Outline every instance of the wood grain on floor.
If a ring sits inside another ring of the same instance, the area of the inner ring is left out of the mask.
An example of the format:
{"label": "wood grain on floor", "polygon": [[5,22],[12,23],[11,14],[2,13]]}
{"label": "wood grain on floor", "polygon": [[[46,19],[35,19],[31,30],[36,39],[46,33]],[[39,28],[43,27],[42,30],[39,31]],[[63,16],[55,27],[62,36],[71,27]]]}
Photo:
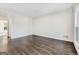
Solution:
{"label": "wood grain on floor", "polygon": [[11,41],[10,40],[8,47],[9,45],[8,52],[0,53],[2,55],[77,55],[77,53],[74,46],[72,42],[68,42],[55,39],[48,38],[35,35],[32,35],[28,36],[20,38],[15,39]]}

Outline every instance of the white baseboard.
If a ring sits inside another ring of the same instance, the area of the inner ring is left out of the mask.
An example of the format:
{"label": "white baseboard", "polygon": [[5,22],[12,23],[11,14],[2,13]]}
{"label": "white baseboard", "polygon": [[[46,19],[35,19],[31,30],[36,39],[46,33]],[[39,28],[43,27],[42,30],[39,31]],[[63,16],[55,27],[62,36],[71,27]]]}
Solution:
{"label": "white baseboard", "polygon": [[20,38],[25,36],[34,35],[41,36],[45,37],[52,38],[59,40],[68,41],[68,42],[72,42],[74,41],[66,40],[56,37],[52,37],[43,35],[33,34],[27,34],[29,35],[24,35],[13,37],[11,38],[13,39]]}
{"label": "white baseboard", "polygon": [[22,37],[31,35],[33,34],[27,34],[29,35],[24,35],[13,37],[11,38],[14,39],[21,38]]}
{"label": "white baseboard", "polygon": [[60,38],[54,37],[46,36],[44,35],[32,34],[33,35],[41,36],[51,38],[55,39],[60,40],[71,42],[74,42],[69,40],[64,40]]}

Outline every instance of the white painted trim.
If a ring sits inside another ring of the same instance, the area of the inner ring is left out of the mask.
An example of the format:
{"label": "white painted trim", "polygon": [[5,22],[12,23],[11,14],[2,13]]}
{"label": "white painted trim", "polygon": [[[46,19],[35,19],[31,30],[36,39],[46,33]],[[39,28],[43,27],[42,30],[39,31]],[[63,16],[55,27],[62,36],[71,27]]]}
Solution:
{"label": "white painted trim", "polygon": [[40,36],[51,38],[64,41],[72,42],[74,41],[65,40],[59,39],[55,37],[51,37],[43,35],[33,34],[31,35],[35,35]]}
{"label": "white painted trim", "polygon": [[31,35],[33,34],[29,34],[27,35],[20,36],[14,37],[10,37],[13,39],[15,39],[27,36]]}
{"label": "white painted trim", "polygon": [[78,27],[77,22],[77,16],[78,10],[77,9],[79,8],[75,7],[74,8],[74,42],[73,42],[75,47],[78,54],[79,56],[79,44],[76,39],[76,27]]}
{"label": "white painted trim", "polygon": [[79,56],[79,43],[76,41],[74,41],[74,45]]}
{"label": "white painted trim", "polygon": [[6,16],[8,17],[8,35],[12,40],[12,20],[10,16],[11,15]]}

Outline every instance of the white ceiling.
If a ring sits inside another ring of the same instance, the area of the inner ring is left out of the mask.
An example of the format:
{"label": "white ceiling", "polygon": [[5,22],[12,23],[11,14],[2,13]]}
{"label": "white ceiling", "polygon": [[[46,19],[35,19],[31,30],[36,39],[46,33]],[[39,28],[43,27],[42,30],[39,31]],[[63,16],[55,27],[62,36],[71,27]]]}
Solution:
{"label": "white ceiling", "polygon": [[64,10],[73,6],[72,5],[71,3],[5,3],[7,4],[3,3],[5,4],[0,4],[0,10],[4,10],[9,12],[10,11],[15,12],[22,15],[27,16],[33,17],[37,17],[51,13],[53,13],[59,11]]}

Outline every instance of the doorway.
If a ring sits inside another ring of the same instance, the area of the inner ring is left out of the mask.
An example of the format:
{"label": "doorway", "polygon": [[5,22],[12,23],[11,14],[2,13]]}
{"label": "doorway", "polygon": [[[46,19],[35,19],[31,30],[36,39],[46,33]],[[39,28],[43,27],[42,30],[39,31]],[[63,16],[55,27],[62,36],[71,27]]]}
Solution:
{"label": "doorway", "polygon": [[7,52],[8,50],[7,46],[8,48],[7,44],[8,46],[8,30],[9,32],[8,27],[8,20],[6,19],[0,19],[0,52]]}

